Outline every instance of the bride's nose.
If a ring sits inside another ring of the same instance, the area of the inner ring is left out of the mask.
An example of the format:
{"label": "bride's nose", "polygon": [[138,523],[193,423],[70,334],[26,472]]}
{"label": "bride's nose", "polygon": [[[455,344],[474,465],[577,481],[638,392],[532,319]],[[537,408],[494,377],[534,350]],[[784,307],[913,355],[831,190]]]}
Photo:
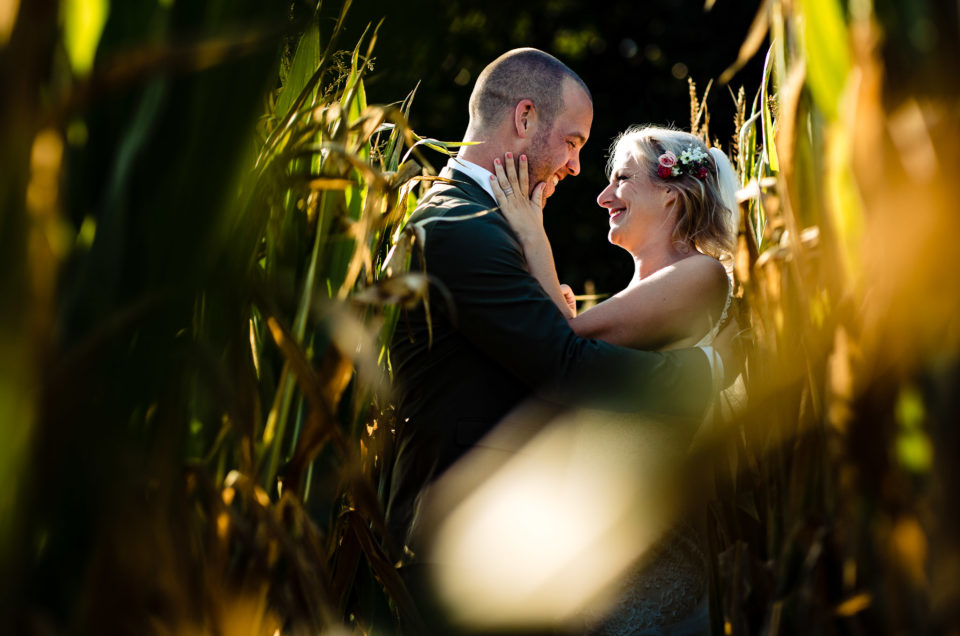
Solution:
{"label": "bride's nose", "polygon": [[611,195],[613,184],[609,184],[597,197],[597,202],[600,207],[607,208],[611,199]]}

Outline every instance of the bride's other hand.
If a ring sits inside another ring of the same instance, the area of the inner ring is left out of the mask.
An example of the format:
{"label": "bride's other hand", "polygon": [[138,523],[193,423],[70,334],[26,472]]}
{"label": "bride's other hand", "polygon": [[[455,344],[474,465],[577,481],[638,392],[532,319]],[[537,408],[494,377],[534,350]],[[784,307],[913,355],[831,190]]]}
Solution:
{"label": "bride's other hand", "polygon": [[570,309],[574,318],[577,314],[576,297],[571,287],[566,284],[560,284],[560,290],[567,305]]}
{"label": "bride's other hand", "polygon": [[751,344],[751,335],[749,331],[741,329],[737,318],[732,318],[719,332],[714,339],[713,344],[714,350],[721,358],[723,365],[723,378],[721,384],[723,388],[729,387],[733,382],[745,369],[746,353]]}
{"label": "bride's other hand", "polygon": [[544,235],[542,212],[544,183],[538,183],[528,199],[529,179],[526,155],[521,155],[519,159],[519,169],[515,166],[512,153],[506,153],[505,161],[495,160],[496,175],[491,177],[491,184],[498,204],[505,217],[522,242],[535,240]]}

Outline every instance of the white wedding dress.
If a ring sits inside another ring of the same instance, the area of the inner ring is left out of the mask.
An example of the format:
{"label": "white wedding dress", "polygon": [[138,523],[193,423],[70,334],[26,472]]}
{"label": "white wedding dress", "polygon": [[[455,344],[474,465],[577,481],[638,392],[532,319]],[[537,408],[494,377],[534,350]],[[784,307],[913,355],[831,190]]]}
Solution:
{"label": "white wedding dress", "polygon": [[[708,565],[704,538],[693,522],[683,521],[672,527],[632,566],[621,580],[615,600],[601,616],[591,616],[586,619],[585,633],[597,636],[689,636],[710,633],[708,590]],[[698,342],[696,346],[711,346],[720,326],[725,323],[731,302],[729,294],[720,320],[715,327]],[[705,422],[712,416],[708,412]]]}

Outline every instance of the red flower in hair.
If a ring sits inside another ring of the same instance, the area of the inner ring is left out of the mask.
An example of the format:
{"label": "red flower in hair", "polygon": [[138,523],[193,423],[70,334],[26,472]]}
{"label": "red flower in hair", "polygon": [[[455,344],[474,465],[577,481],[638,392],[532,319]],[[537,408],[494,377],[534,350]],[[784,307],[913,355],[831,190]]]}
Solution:
{"label": "red flower in hair", "polygon": [[696,176],[701,180],[706,178],[708,174],[708,169],[706,166],[702,166],[698,168],[696,172]]}
{"label": "red flower in hair", "polygon": [[662,165],[659,165],[657,170],[658,176],[665,179],[671,177],[673,173],[673,168]]}

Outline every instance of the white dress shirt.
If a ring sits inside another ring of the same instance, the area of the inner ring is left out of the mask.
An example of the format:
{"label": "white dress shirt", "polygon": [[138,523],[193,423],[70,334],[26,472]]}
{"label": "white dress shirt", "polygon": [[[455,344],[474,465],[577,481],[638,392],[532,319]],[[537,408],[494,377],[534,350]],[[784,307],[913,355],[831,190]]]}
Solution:
{"label": "white dress shirt", "polygon": [[451,157],[447,162],[446,167],[457,170],[467,175],[489,194],[492,199],[496,199],[490,180],[493,173],[479,165],[463,159],[459,157]]}

